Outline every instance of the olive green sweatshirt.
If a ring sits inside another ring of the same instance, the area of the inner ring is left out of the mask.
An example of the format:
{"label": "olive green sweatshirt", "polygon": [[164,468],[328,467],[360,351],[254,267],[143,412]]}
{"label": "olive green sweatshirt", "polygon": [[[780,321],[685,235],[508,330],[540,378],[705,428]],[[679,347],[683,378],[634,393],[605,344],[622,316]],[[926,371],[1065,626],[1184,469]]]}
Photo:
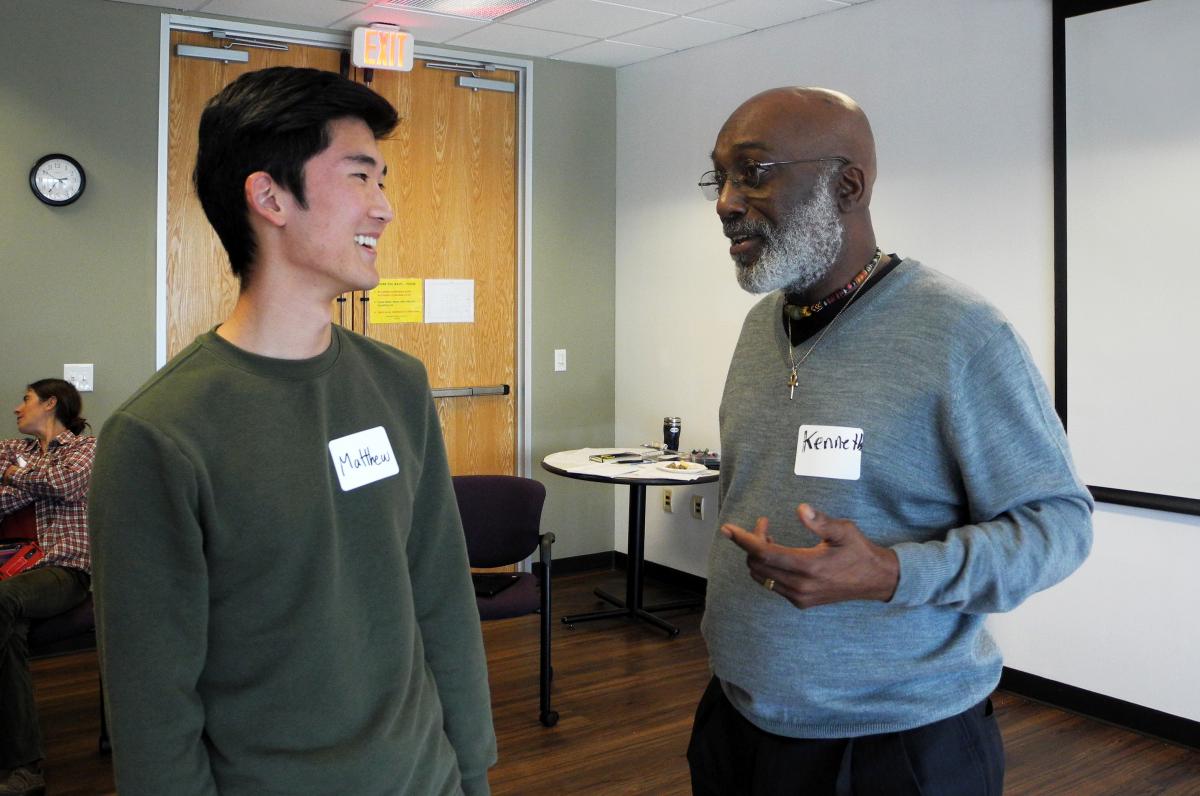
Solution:
{"label": "olive green sweatshirt", "polygon": [[89,497],[98,629],[119,793],[123,796],[205,794],[399,794],[488,793],[486,771],[496,757],[484,652],[461,527],[439,426],[424,367],[407,354],[334,326],[330,349],[312,360],[288,361],[248,354],[209,331],[178,355],[120,408],[104,426]]}

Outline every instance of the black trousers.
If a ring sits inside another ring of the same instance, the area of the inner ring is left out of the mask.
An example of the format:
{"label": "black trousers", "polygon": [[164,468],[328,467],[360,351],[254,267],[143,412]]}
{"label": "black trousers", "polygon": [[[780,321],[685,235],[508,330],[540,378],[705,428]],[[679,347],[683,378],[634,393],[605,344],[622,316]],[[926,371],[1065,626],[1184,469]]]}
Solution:
{"label": "black trousers", "polygon": [[860,796],[1001,796],[1004,765],[1003,743],[989,699],[960,714],[907,731],[845,739],[799,739],[783,737],[763,731],[744,718],[725,696],[716,677],[711,680],[697,709],[687,754],[694,796],[847,796],[854,793]]}

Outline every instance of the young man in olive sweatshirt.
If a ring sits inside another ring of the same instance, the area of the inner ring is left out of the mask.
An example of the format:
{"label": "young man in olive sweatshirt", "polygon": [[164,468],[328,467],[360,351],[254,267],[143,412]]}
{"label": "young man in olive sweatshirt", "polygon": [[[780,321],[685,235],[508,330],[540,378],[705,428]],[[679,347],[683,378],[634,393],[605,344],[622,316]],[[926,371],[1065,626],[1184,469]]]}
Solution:
{"label": "young man in olive sweatshirt", "polygon": [[394,215],[381,187],[387,171],[376,142],[398,124],[395,109],[368,89],[329,72],[278,67],[241,76],[210,101],[202,117],[194,181],[207,216],[218,232],[241,284],[237,303],[227,321],[196,339],[122,406],[105,425],[90,498],[98,624],[118,787],[123,794],[408,794],[488,793],[486,772],[496,757],[484,654],[461,528],[439,425],[422,363],[404,353],[331,324],[329,304],[338,294],[375,287],[377,242]]}

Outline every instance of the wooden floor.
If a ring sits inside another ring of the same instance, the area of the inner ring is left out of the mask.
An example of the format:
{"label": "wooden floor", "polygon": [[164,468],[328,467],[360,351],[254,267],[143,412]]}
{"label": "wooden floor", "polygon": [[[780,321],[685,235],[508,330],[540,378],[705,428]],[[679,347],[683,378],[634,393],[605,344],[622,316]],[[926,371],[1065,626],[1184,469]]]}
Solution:
{"label": "wooden floor", "polygon": [[[617,621],[555,627],[554,654],[555,673],[554,706],[561,716],[558,726],[546,729],[537,722],[537,617],[485,624],[500,761],[490,774],[494,794],[689,794],[685,750],[694,706],[709,677],[697,613],[685,613],[672,618],[683,630],[674,640],[654,628]],[[1200,751],[1169,744],[999,692],[994,699],[1007,750],[1006,794],[1113,794],[1200,794]],[[81,653],[34,663],[38,702],[47,736],[47,783],[50,796],[113,793],[110,760],[95,753],[99,723],[95,653]],[[622,594],[620,574],[594,573],[555,579],[555,616],[592,609],[597,603],[590,590],[597,584]],[[646,591],[649,603],[672,595],[650,588]]]}

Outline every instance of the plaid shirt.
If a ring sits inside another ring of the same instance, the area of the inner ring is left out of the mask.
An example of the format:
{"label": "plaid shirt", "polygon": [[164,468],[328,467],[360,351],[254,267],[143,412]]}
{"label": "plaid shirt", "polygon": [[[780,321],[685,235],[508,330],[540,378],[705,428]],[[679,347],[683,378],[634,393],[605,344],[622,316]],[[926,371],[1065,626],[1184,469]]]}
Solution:
{"label": "plaid shirt", "polygon": [[0,486],[0,517],[32,503],[35,507],[38,542],[45,556],[37,566],[54,565],[78,569],[90,573],[91,565],[87,520],[87,495],[95,453],[95,436],[78,436],[66,430],[51,441],[44,455],[36,438],[0,440],[0,473],[15,465],[18,469],[12,474],[11,483]]}

